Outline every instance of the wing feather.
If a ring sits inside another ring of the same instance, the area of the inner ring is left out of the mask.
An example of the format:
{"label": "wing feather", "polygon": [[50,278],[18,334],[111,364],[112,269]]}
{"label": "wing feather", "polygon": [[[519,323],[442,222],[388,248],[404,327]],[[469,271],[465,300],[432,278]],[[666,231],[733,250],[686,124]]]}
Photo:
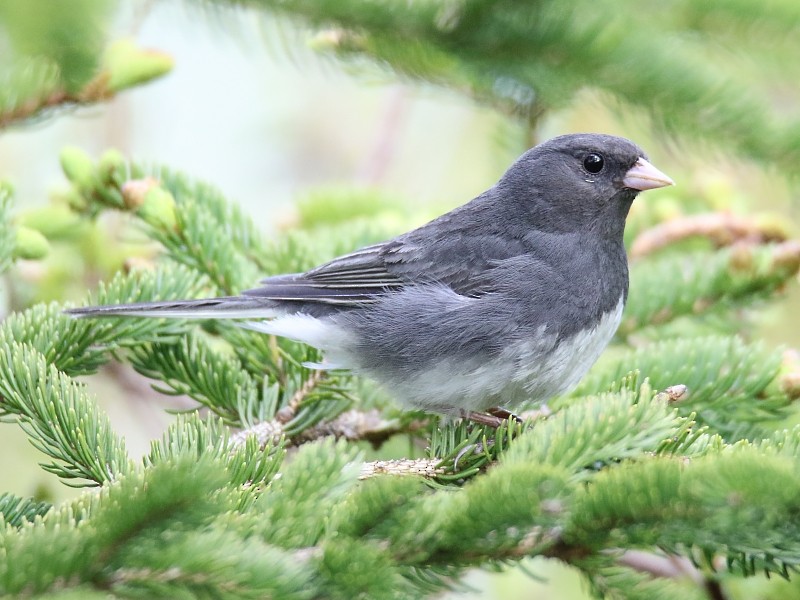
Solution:
{"label": "wing feather", "polygon": [[277,301],[283,300],[307,304],[308,310],[317,311],[312,306],[336,305],[340,307],[352,307],[377,302],[383,294],[409,286],[433,283],[446,286],[462,296],[477,297],[492,292],[496,283],[488,274],[507,259],[529,253],[530,247],[526,241],[527,229],[521,226],[505,224],[493,218],[494,192],[490,190],[474,201],[417,229],[385,242],[365,247],[327,262],[304,273],[271,277],[263,280],[261,287],[244,292],[244,296],[255,296]]}
{"label": "wing feather", "polygon": [[263,297],[271,300],[318,303],[352,306],[374,303],[380,295],[390,290],[401,287],[408,282],[389,272],[385,258],[394,242],[390,241],[360,249],[352,253],[336,258],[305,273],[269,277],[261,281],[261,287],[243,292],[243,295]]}

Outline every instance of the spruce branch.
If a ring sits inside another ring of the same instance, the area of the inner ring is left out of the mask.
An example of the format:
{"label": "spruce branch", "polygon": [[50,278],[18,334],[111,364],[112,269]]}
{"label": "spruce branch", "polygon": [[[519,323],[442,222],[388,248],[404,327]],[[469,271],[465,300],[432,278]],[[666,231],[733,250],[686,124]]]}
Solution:
{"label": "spruce branch", "polygon": [[162,76],[171,71],[173,63],[171,57],[159,51],[138,48],[129,40],[119,40],[109,46],[106,50],[99,69],[93,77],[76,89],[71,83],[63,79],[62,70],[55,62],[38,56],[18,60],[0,73],[0,129],[27,122],[60,109],[76,108],[110,100],[119,92]]}
{"label": "spruce branch", "polygon": [[[324,420],[287,438],[287,443],[291,445],[299,445],[322,438],[329,437],[354,441],[366,441],[377,447],[388,438],[398,433],[413,433],[427,426],[426,422],[416,420],[406,424],[399,419],[387,419],[377,409],[363,410],[352,409],[344,412],[331,420]],[[242,445],[251,437],[262,447],[269,443],[274,443],[286,435],[284,417],[259,422],[234,434],[231,439],[234,446]]]}
{"label": "spruce branch", "polygon": [[88,215],[94,215],[104,208],[130,211],[140,219],[147,234],[163,245],[172,259],[206,277],[217,286],[215,291],[231,294],[252,285],[256,278],[255,260],[263,253],[263,243],[253,224],[236,205],[226,202],[216,189],[207,185],[190,183],[183,177],[167,170],[127,164],[118,153],[109,150],[96,165],[85,153],[73,148],[67,148],[61,153],[62,167],[74,186],[74,206]]}
{"label": "spruce branch", "polygon": [[108,587],[123,596],[166,597],[180,595],[188,597],[217,596],[239,598],[285,598],[289,600],[305,600],[309,597],[308,590],[313,586],[311,569],[291,554],[268,545],[255,538],[245,538],[220,527],[192,531],[175,532],[167,545],[155,534],[122,549],[116,558],[121,567],[112,569],[107,581]]}
{"label": "spruce branch", "polygon": [[746,242],[750,244],[759,244],[784,242],[789,235],[773,220],[761,220],[740,216],[726,212],[718,212],[678,217],[668,220],[642,232],[634,239],[629,252],[631,259],[638,259],[683,240],[693,237],[699,237],[710,240],[717,247],[729,246],[739,242]]}
{"label": "spruce branch", "polygon": [[[218,324],[212,332],[227,341],[238,361],[205,336],[190,336],[178,344],[140,344],[132,347],[128,358],[139,371],[162,382],[158,389],[168,393],[187,394],[224,418],[228,423],[248,427],[257,422],[267,422],[283,409],[279,430],[269,437],[276,442],[284,434],[294,436],[324,420],[331,420],[348,407],[351,400],[346,388],[346,377],[339,375],[318,375],[302,367],[302,362],[319,360],[318,353],[299,344],[279,341],[225,324]],[[252,285],[268,254],[265,244],[250,219],[211,186],[192,182],[180,175],[164,169],[149,169],[128,164],[115,152],[107,152],[96,165],[79,150],[67,149],[62,154],[62,164],[82,202],[75,204],[89,216],[104,208],[130,211],[138,217],[148,235],[163,245],[169,258],[193,272],[198,281],[213,282],[207,293],[234,293]]]}
{"label": "spruce branch", "polygon": [[617,335],[623,339],[650,326],[659,326],[683,316],[692,316],[718,309],[729,309],[773,295],[800,271],[800,242],[791,240],[782,243],[759,246],[742,244],[712,252],[690,252],[649,258],[635,262],[631,267],[630,299]]}
{"label": "spruce branch", "polygon": [[[129,322],[116,326],[111,322],[72,319],[63,313],[58,305],[50,304],[36,306],[7,318],[0,327],[3,352],[0,359],[0,416],[18,421],[36,447],[55,460],[43,466],[72,485],[97,485],[129,472],[131,466],[123,441],[114,434],[107,419],[99,413],[83,387],[70,377],[94,372],[106,360],[108,351],[122,346],[165,339],[182,331],[184,325],[172,322]],[[106,286],[101,286],[99,297],[121,302],[157,295],[157,290],[164,285],[171,291],[188,291],[194,282],[184,270],[175,269],[165,278],[157,271],[119,276]]]}
{"label": "spruce branch", "polygon": [[[248,6],[279,12],[325,32],[315,40],[315,46],[362,66],[365,58],[401,76],[432,83],[466,94],[520,119],[532,128],[546,111],[566,105],[582,88],[598,88],[625,106],[626,111],[647,113],[658,128],[734,147],[741,155],[791,168],[800,154],[800,127],[795,119],[787,126],[770,117],[769,101],[738,74],[728,55],[714,56],[722,35],[688,36],[692,21],[685,19],[683,9],[705,24],[709,12],[692,8],[689,2],[680,2],[681,8],[653,6],[653,11],[620,11],[616,3],[566,5],[557,1],[537,2],[402,3],[389,5],[373,0],[311,3],[299,0],[216,0],[215,4]],[[727,21],[748,28],[748,35],[734,38],[737,47],[746,42],[754,48],[771,40],[776,27],[788,35],[788,24],[797,20],[797,9],[780,9],[793,16],[780,26],[763,6],[757,11],[747,7],[723,8],[715,4]],[[753,21],[771,23],[756,35]]]}
{"label": "spruce branch", "polygon": [[133,472],[113,483],[102,487],[99,494],[84,495],[75,503],[50,512],[39,522],[25,524],[17,530],[7,530],[0,535],[5,559],[0,562],[0,593],[10,595],[31,595],[48,591],[56,591],[86,583],[102,588],[107,587],[108,568],[128,545],[168,524],[182,523],[198,525],[209,515],[225,508],[211,502],[208,492],[222,485],[222,475],[211,461],[184,460],[138,472]]}
{"label": "spruce branch", "polygon": [[[259,257],[265,254],[263,241],[252,223],[236,205],[225,201],[219,192],[209,185],[192,183],[182,176],[165,169],[154,170],[153,175],[143,180],[125,180],[126,172],[139,173],[146,171],[140,167],[126,167],[121,159],[110,166],[115,176],[106,182],[100,181],[100,187],[90,188],[84,192],[90,198],[106,202],[110,207],[131,210],[147,225],[147,233],[162,244],[172,259],[207,276],[223,294],[233,294],[252,285],[255,280]],[[115,204],[118,197],[122,197],[122,205]]]}
{"label": "spruce branch", "polygon": [[2,493],[0,496],[0,524],[6,524],[12,527],[20,527],[26,522],[32,522],[38,516],[42,516],[48,513],[52,507],[51,503],[43,502],[38,502],[28,498],[21,498],[8,493]]}
{"label": "spruce branch", "polygon": [[173,462],[186,458],[196,460],[212,458],[224,464],[230,484],[249,487],[265,485],[274,477],[282,463],[285,454],[283,440],[279,439],[259,446],[252,437],[237,444],[229,435],[228,429],[221,420],[211,417],[202,420],[196,412],[188,415],[180,415],[164,434],[161,440],[151,442],[151,451],[144,459],[144,467]]}
{"label": "spruce branch", "polygon": [[[565,537],[589,545],[599,544],[626,547],[658,546],[670,552],[686,555],[711,569],[718,552],[727,555],[729,568],[738,570],[745,576],[760,571],[787,575],[787,570],[794,570],[800,560],[800,548],[792,515],[797,509],[796,489],[798,484],[794,461],[783,456],[769,457],[748,444],[729,448],[718,455],[707,455],[688,462],[671,459],[657,459],[635,463],[601,473],[576,499],[571,530],[565,531]],[[770,482],[781,481],[779,493]]]}
{"label": "spruce branch", "polygon": [[31,346],[13,341],[4,347],[0,359],[0,418],[16,417],[32,444],[55,461],[41,465],[44,469],[57,475],[70,485],[78,486],[97,485],[130,472],[132,465],[125,449],[124,441],[114,433],[107,418],[99,414],[94,404],[88,397],[83,387],[48,363],[43,355]]}
{"label": "spruce branch", "polygon": [[[686,386],[685,394],[674,406],[684,416],[695,415],[699,423],[710,426],[712,431],[733,440],[743,437],[762,437],[770,424],[785,416],[792,399],[784,390],[780,377],[782,357],[780,352],[769,350],[761,344],[748,344],[736,337],[715,337],[667,340],[623,352],[597,364],[574,391],[575,395],[598,393],[604,390],[634,386],[640,377],[646,377],[654,388],[663,389],[673,382],[680,381]],[[626,380],[629,373],[637,373],[636,377]]]}
{"label": "spruce branch", "polygon": [[677,434],[684,423],[670,403],[654,393],[650,385],[646,382],[636,391],[625,390],[581,398],[568,405],[548,418],[535,423],[532,429],[515,441],[501,460],[505,463],[533,460],[562,467],[579,479],[589,476],[592,471],[604,465],[628,458],[634,458],[659,447],[661,443]]}
{"label": "spruce branch", "polygon": [[141,344],[131,348],[125,357],[139,373],[159,382],[152,385],[159,392],[171,395],[186,395],[207,407],[230,424],[250,423],[260,416],[262,383],[243,370],[237,359],[212,348],[207,340],[192,332],[181,338],[177,343]]}
{"label": "spruce branch", "polygon": [[260,496],[253,505],[253,516],[257,519],[251,531],[267,542],[283,548],[306,547],[318,544],[325,530],[328,514],[356,483],[360,469],[359,455],[356,449],[341,441],[337,442],[328,439],[303,445],[290,463],[272,483],[268,493]]}
{"label": "spruce branch", "polygon": [[[173,339],[187,330],[184,322],[163,320],[78,320],[64,314],[61,306],[52,303],[36,305],[27,310],[10,315],[0,326],[0,340],[7,344],[13,342],[30,344],[58,369],[71,376],[76,376],[94,373],[107,359],[106,353],[121,346]],[[191,293],[197,284],[192,274],[180,269],[169,269],[118,275],[109,284],[101,284],[95,297],[99,303],[125,302],[155,299],[164,295]]]}

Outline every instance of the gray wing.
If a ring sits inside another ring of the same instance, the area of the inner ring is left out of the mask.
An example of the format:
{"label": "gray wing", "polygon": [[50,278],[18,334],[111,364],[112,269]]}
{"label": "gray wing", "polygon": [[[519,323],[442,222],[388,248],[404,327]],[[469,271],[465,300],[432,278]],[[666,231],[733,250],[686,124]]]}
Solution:
{"label": "gray wing", "polygon": [[270,277],[261,281],[262,286],[242,293],[246,296],[255,296],[271,300],[354,307],[377,302],[383,294],[408,286],[435,283],[448,286],[458,294],[475,297],[491,291],[491,279],[487,275],[499,262],[522,252],[522,244],[505,238],[500,233],[473,235],[468,231],[450,231],[437,236],[418,230],[397,238],[364,248],[343,256],[303,273]]}
{"label": "gray wing", "polygon": [[260,287],[242,292],[246,296],[255,296],[277,301],[305,302],[347,306],[356,306],[375,302],[379,296],[392,289],[398,288],[408,283],[388,270],[385,255],[396,242],[391,241],[367,247],[340,257],[304,273],[273,276],[262,280]]}

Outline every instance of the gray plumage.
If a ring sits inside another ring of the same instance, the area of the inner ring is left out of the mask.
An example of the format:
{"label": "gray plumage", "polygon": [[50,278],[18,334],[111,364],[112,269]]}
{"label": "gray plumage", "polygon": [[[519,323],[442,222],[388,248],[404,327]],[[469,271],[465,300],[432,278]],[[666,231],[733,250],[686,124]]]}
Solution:
{"label": "gray plumage", "polygon": [[672,184],[671,180],[648,163],[642,150],[624,138],[597,134],[560,135],[524,153],[493,187],[466,204],[413,231],[335,259],[305,273],[268,277],[260,286],[234,297],[75,309],[68,312],[80,316],[126,315],[250,319],[246,327],[307,342],[324,350],[330,367],[351,369],[376,379],[408,405],[446,413],[500,406],[512,408],[525,400],[541,401],[570,389],[590,367],[615,332],[628,291],[628,270],[622,235],[628,210],[639,191]]}

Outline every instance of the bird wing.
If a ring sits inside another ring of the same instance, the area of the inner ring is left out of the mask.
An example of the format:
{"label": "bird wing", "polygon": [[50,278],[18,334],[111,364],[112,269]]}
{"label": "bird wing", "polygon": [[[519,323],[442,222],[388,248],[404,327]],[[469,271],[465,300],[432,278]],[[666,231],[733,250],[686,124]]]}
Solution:
{"label": "bird wing", "polygon": [[278,301],[292,301],[354,306],[376,302],[380,295],[408,284],[407,280],[390,272],[386,257],[393,247],[400,244],[394,240],[366,247],[349,254],[336,258],[305,273],[273,276],[262,280],[260,287],[242,292],[246,296],[255,296]]}
{"label": "bird wing", "polygon": [[440,236],[417,235],[423,231],[418,230],[388,241],[366,247],[323,264],[304,273],[274,276],[261,281],[262,286],[242,293],[247,296],[255,296],[271,300],[319,303],[346,306],[357,306],[377,302],[382,295],[410,285],[431,284],[445,285],[460,295],[477,297],[492,290],[487,273],[503,260],[520,254],[524,250],[519,242],[505,238],[501,233],[476,235],[470,231],[449,231]]}

